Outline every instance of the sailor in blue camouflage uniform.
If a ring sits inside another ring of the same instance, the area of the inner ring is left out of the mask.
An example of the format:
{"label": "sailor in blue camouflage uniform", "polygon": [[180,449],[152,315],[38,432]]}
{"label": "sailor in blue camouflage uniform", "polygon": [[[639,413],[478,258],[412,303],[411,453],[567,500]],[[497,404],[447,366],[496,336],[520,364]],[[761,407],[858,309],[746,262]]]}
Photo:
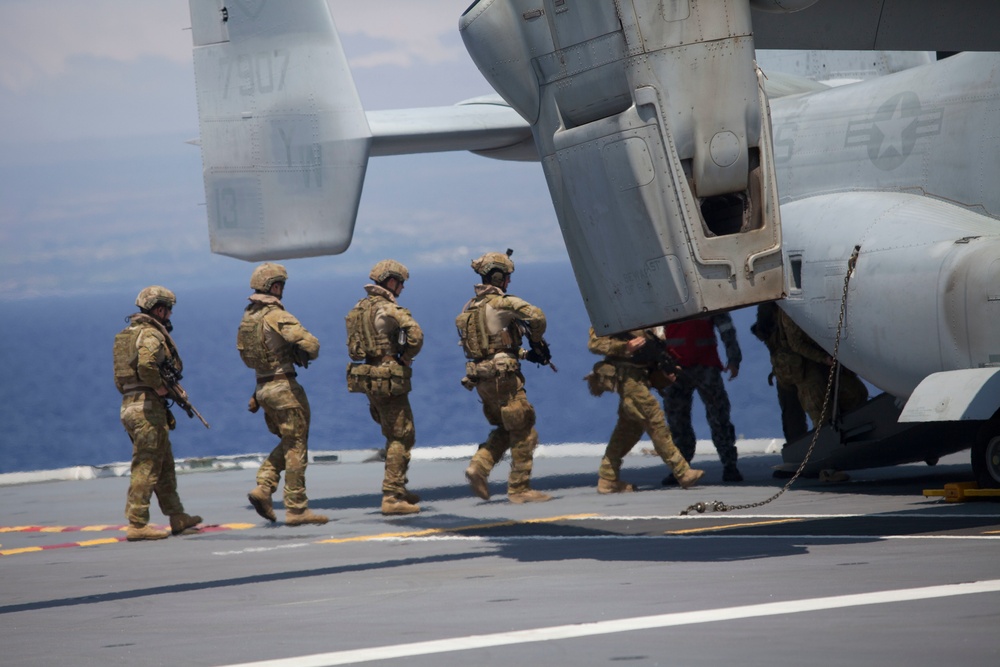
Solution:
{"label": "sailor in blue camouflage uniform", "polygon": [[[723,482],[739,482],[744,479],[737,466],[738,453],[735,443],[735,430],[730,418],[731,404],[722,379],[722,371],[729,371],[731,381],[738,376],[742,356],[731,317],[723,312],[711,316],[669,324],[663,327],[663,337],[670,352],[676,359],[681,369],[676,375],[677,380],[663,391],[665,415],[676,445],[686,460],[690,463],[695,453],[696,440],[691,420],[693,394],[695,390],[704,404],[713,442],[723,466]],[[724,345],[727,359],[725,367],[719,358],[716,328]],[[671,475],[663,480],[664,485],[675,483]]]}

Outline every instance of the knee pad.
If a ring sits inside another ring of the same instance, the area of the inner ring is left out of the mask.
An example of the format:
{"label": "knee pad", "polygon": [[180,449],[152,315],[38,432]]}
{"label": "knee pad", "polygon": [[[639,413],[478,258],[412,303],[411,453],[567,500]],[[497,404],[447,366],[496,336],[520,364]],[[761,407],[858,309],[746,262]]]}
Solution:
{"label": "knee pad", "polygon": [[535,412],[532,405],[525,400],[512,402],[501,408],[501,416],[504,428],[509,432],[513,432],[529,430],[535,425],[536,417]]}

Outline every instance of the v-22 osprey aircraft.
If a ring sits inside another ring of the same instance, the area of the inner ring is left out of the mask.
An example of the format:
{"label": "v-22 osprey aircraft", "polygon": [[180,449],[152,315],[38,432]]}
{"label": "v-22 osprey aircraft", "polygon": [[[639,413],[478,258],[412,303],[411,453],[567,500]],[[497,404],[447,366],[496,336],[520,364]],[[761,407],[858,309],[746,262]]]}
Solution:
{"label": "v-22 osprey aircraft", "polygon": [[[350,244],[369,157],[465,149],[494,159],[540,161],[589,317],[598,333],[613,333],[779,299],[790,317],[830,353],[840,330],[839,360],[885,393],[825,429],[805,472],[927,461],[972,446],[972,467],[981,486],[1000,487],[1000,190],[1000,57],[992,30],[1000,8],[989,0],[950,3],[928,0],[476,0],[457,20],[468,53],[498,94],[445,107],[367,112],[363,109],[326,0],[189,0],[211,251],[252,261],[341,253]],[[965,51],[915,67],[888,67],[889,74],[834,87],[820,84],[825,62],[816,49],[868,49],[874,62],[882,51]],[[773,72],[757,49],[812,49],[812,54],[777,56]],[[783,467],[796,469],[808,443],[786,445]]]}

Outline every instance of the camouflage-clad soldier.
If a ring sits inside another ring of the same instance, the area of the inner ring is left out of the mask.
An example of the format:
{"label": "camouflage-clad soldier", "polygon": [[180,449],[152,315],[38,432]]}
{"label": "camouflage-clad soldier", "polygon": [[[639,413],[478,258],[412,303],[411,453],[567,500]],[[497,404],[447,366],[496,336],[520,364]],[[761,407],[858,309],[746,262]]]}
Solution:
{"label": "camouflage-clad soldier", "polygon": [[[474,495],[489,500],[488,475],[507,450],[511,452],[511,469],[508,480],[508,499],[513,503],[542,502],[552,499],[549,495],[530,488],[533,453],[538,441],[535,410],[527,400],[520,364],[521,357],[544,364],[549,361],[543,335],[546,329],[546,319],[543,311],[522,299],[506,293],[514,266],[508,254],[492,252],[473,260],[471,266],[484,282],[475,286],[475,297],[467,302],[456,321],[461,344],[468,360],[462,384],[471,391],[475,387],[481,400],[485,417],[494,428],[473,457],[465,473]],[[531,351],[524,355],[522,348],[522,328],[527,330]]]}
{"label": "camouflage-clad soldier", "polygon": [[114,337],[114,369],[116,386],[123,396],[119,416],[133,444],[131,474],[125,513],[129,524],[125,537],[130,541],[165,539],[169,533],[148,526],[150,497],[155,493],[161,511],[169,517],[171,532],[176,535],[194,527],[201,522],[201,516],[187,516],[178,495],[174,459],[168,432],[175,427],[175,422],[166,405],[167,390],[160,372],[160,365],[171,360],[179,371],[183,365],[171,335],[172,327],[170,316],[177,299],[170,290],[160,286],[151,286],[143,289],[135,299],[140,312],[130,316],[128,326]]}
{"label": "camouflage-clad soldier", "polygon": [[[779,352],[772,363],[776,378],[796,386],[800,402],[816,428],[822,414],[830,368],[834,363],[833,358],[811,338],[783,311],[779,309],[778,333],[780,337]],[[864,404],[868,397],[867,388],[854,372],[841,365],[838,387],[838,412],[849,412]],[[827,410],[827,422],[832,420],[832,411]]]}
{"label": "camouflage-clad soldier", "polygon": [[249,284],[254,291],[245,310],[237,333],[237,348],[244,363],[256,372],[256,388],[249,405],[252,413],[263,407],[267,428],[281,440],[258,469],[256,478],[257,486],[247,496],[258,515],[276,522],[272,501],[282,470],[285,474],[283,498],[286,511],[285,524],[292,526],[304,524],[325,524],[329,518],[309,511],[305,483],[305,473],[308,461],[308,437],[311,413],[306,393],[296,379],[295,365],[304,366],[318,357],[320,343],[280,302],[288,275],[281,264],[263,263],[254,269]]}
{"label": "camouflage-clad soldier", "polygon": [[385,471],[383,479],[381,512],[386,515],[419,513],[419,496],[406,489],[410,452],[415,442],[414,420],[408,397],[411,387],[411,365],[423,346],[423,332],[408,310],[399,306],[396,301],[409,277],[407,267],[393,260],[382,260],[373,267],[370,277],[374,284],[365,285],[366,297],[358,301],[346,318],[348,353],[355,363],[348,365],[348,391],[367,394],[371,416],[380,426],[386,441]]}
{"label": "camouflage-clad soldier", "polygon": [[793,442],[805,435],[808,430],[805,412],[799,400],[796,384],[788,379],[788,374],[784,367],[786,363],[780,358],[785,354],[793,354],[787,346],[787,342],[783,330],[779,325],[780,311],[774,301],[758,304],[756,321],[751,327],[751,332],[766,345],[770,354],[772,369],[767,382],[776,386],[779,408],[781,416],[782,430],[786,443]]}
{"label": "camouflage-clad soldier", "polygon": [[[742,356],[731,317],[723,312],[712,316],[668,324],[663,327],[663,336],[669,350],[681,368],[676,381],[663,391],[666,418],[678,448],[686,460],[691,461],[695,453],[696,441],[691,419],[693,393],[697,391],[704,405],[713,443],[723,466],[723,482],[741,482],[743,478],[737,466],[738,453],[735,443],[735,430],[730,418],[731,404],[722,379],[722,371],[730,372],[730,381],[738,376]],[[717,329],[725,347],[727,363],[723,366],[718,354]],[[669,477],[663,483],[668,484],[674,482]]]}
{"label": "camouflage-clad soldier", "polygon": [[705,472],[690,467],[675,445],[660,405],[651,392],[650,338],[655,335],[653,329],[641,329],[612,336],[597,336],[592,326],[589,331],[588,349],[595,354],[604,355],[604,359],[595,365],[593,371],[587,378],[591,393],[597,395],[612,391],[619,393],[618,418],[600,465],[597,492],[604,494],[636,491],[635,485],[620,480],[620,471],[624,458],[638,442],[644,432],[650,437],[655,451],[670,468],[681,486],[687,488],[694,486]]}

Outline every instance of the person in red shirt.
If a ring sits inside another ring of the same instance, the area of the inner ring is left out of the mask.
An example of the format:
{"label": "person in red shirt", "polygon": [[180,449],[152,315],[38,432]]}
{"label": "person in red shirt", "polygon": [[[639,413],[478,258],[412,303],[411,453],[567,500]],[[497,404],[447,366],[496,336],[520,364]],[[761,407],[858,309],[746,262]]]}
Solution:
{"label": "person in red shirt", "polygon": [[[676,445],[688,463],[692,460],[695,452],[696,440],[691,421],[692,397],[696,390],[704,404],[713,442],[723,466],[723,482],[739,482],[744,479],[737,466],[738,453],[735,443],[735,430],[730,419],[730,401],[722,380],[722,371],[729,371],[731,381],[738,376],[742,356],[731,317],[727,314],[721,313],[706,317],[669,324],[663,327],[663,337],[670,352],[675,358],[681,369],[676,375],[677,380],[663,391],[665,414]],[[716,335],[717,328],[726,350],[726,365],[720,360]],[[671,475],[663,480],[665,486],[676,483]]]}

